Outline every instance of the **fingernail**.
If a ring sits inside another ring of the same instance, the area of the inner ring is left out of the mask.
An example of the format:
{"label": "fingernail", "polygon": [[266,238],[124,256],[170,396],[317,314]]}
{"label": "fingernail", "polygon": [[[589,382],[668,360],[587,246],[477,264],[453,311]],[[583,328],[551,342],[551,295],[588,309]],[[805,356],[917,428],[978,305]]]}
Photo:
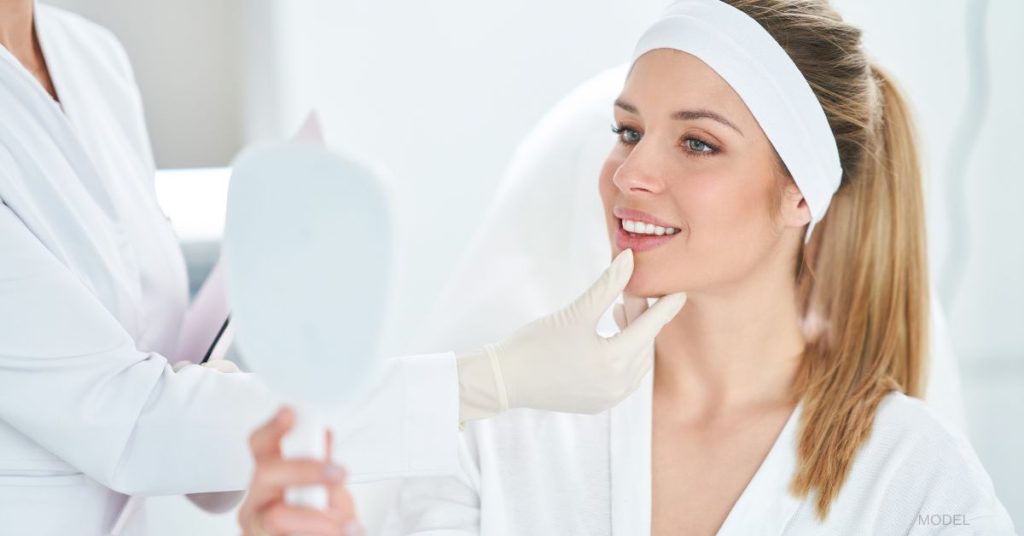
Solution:
{"label": "fingernail", "polygon": [[328,464],[324,470],[324,476],[329,481],[339,483],[344,481],[346,476],[346,471],[342,467],[332,464]]}
{"label": "fingernail", "polygon": [[363,536],[365,532],[361,524],[355,521],[348,521],[344,526],[344,532],[345,536]]}

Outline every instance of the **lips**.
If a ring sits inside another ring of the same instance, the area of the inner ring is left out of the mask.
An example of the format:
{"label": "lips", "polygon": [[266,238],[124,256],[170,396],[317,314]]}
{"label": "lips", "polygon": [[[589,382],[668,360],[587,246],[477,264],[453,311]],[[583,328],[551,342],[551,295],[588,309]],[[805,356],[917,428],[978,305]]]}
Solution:
{"label": "lips", "polygon": [[620,226],[617,231],[616,236],[616,244],[620,250],[631,249],[635,252],[641,252],[653,249],[665,244],[675,238],[677,234],[667,235],[642,235],[629,232],[622,228],[620,219]]}
{"label": "lips", "polygon": [[673,239],[679,232],[679,228],[667,223],[663,220],[641,211],[617,207],[612,210],[618,221],[618,227],[615,240],[619,249],[631,249],[635,252],[648,251],[661,246]]}

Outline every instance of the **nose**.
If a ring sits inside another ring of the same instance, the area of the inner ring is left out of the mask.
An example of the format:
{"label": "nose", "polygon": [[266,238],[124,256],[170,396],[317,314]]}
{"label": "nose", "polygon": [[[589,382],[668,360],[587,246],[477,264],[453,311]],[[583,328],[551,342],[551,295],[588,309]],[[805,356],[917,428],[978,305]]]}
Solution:
{"label": "nose", "polygon": [[660,178],[664,175],[658,172],[659,166],[659,157],[655,153],[653,144],[645,144],[646,139],[642,139],[632,149],[614,173],[612,181],[623,193],[634,194],[659,194],[665,190],[665,182]]}

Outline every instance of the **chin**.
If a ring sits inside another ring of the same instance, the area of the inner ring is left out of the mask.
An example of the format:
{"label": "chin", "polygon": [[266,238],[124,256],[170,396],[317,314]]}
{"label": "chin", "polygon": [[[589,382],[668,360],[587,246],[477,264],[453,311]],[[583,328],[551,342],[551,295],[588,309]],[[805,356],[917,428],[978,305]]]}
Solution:
{"label": "chin", "polygon": [[667,282],[642,270],[635,270],[629,282],[623,292],[636,296],[647,298],[658,298],[681,290],[675,289]]}

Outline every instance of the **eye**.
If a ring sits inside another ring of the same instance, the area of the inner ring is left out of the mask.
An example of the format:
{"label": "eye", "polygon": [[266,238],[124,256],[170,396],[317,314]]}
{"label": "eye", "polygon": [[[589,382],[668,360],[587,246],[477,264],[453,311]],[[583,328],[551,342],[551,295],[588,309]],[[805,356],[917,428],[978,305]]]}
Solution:
{"label": "eye", "polygon": [[708,156],[718,152],[718,148],[697,138],[686,138],[684,141],[687,149],[698,156]]}
{"label": "eye", "polygon": [[641,137],[640,133],[633,129],[616,125],[612,125],[611,129],[618,137],[619,141],[627,145],[634,145],[640,141]]}

